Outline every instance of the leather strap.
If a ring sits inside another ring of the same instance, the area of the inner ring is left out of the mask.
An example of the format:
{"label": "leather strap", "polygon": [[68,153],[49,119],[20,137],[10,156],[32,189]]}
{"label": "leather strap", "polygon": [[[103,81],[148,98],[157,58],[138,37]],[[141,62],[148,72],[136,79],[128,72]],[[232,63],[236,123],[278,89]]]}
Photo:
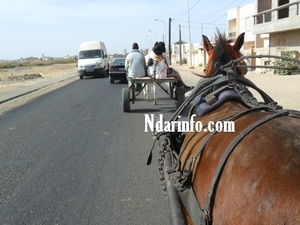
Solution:
{"label": "leather strap", "polygon": [[206,211],[201,208],[196,198],[196,196],[194,192],[192,187],[190,187],[181,192],[178,192],[178,194],[185,208],[188,213],[189,217],[190,217],[194,224],[204,225],[208,225],[208,215]]}
{"label": "leather strap", "polygon": [[266,116],[259,120],[254,123],[253,123],[243,130],[231,143],[227,148],[222,157],[216,169],[211,182],[204,207],[204,210],[208,212],[210,222],[211,220],[212,222],[212,204],[214,197],[214,196],[218,183],[220,177],[225,164],[228,158],[238,143],[249,133],[254,129],[260,125],[274,118],[285,115],[288,115],[289,111],[287,110],[282,110],[275,113]]}

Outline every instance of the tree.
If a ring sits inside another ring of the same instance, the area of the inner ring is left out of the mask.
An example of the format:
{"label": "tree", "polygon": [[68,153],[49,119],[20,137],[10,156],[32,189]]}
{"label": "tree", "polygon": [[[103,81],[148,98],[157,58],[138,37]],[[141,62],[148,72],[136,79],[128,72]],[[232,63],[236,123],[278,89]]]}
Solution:
{"label": "tree", "polygon": [[178,42],[173,43],[177,45],[182,44],[186,44],[188,42],[182,41],[176,41]]}
{"label": "tree", "polygon": [[[292,61],[284,59],[278,59],[277,61],[276,59],[275,65],[279,67],[287,68],[291,68],[295,67],[295,63]],[[295,75],[296,73],[295,71],[291,70],[277,69],[276,72],[280,75]],[[293,53],[291,52],[282,52],[282,57],[293,59]]]}

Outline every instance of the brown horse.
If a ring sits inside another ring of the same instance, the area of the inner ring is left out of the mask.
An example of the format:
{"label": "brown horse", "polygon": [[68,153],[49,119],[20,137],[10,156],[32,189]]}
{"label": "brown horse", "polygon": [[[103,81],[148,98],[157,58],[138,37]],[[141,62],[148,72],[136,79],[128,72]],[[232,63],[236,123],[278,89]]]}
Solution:
{"label": "brown horse", "polygon": [[[210,57],[206,66],[206,76],[211,77],[202,80],[216,79],[208,82],[209,87],[195,99],[195,107],[193,112],[196,116],[193,124],[203,124],[202,132],[195,128],[193,132],[187,132],[179,151],[177,171],[174,176],[170,172],[170,178],[177,189],[182,202],[186,218],[187,224],[220,224],[224,225],[259,224],[277,225],[282,224],[289,225],[300,224],[300,115],[298,111],[283,110],[266,95],[266,103],[259,103],[248,90],[249,84],[243,76],[248,72],[243,68],[239,68],[238,65],[245,65],[244,61],[237,63],[233,63],[230,71],[222,70],[221,66],[241,56],[239,51],[244,42],[244,34],[241,34],[233,45],[224,35],[218,32],[215,46],[212,45],[207,37],[203,35],[204,46]],[[218,121],[234,121],[234,132],[207,132],[212,120],[216,125]],[[225,91],[227,97],[220,103],[215,103]],[[228,81],[216,83],[219,78]],[[211,110],[206,109],[211,106]]]}

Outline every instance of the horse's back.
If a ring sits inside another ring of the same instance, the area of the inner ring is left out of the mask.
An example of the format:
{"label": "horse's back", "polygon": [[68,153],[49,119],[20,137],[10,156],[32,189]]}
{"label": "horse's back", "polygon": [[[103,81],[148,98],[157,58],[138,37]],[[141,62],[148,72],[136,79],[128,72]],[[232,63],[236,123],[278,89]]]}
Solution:
{"label": "horse's back", "polygon": [[[300,119],[287,116],[282,116],[270,120],[257,127],[241,139],[228,158],[221,173],[220,178],[215,195],[213,211],[213,217],[216,224],[300,224],[300,209],[299,205],[300,199]],[[200,204],[203,208],[211,182],[218,164],[222,158],[226,149],[237,136],[250,125],[270,113],[260,112],[255,112],[246,115],[240,118],[235,121],[235,132],[231,133],[220,132],[215,135],[207,143],[202,153],[197,162],[193,177],[193,187]],[[204,142],[206,135],[202,134],[192,135],[190,134],[185,141],[187,153],[183,154],[183,166],[189,157],[197,152]],[[228,103],[221,107],[223,111],[224,115],[237,110],[239,106],[232,106]],[[201,117],[201,121],[206,121],[215,119],[213,115]]]}
{"label": "horse's back", "polygon": [[[258,127],[243,139],[240,144],[236,147],[225,166],[219,185],[216,196],[215,209],[221,219],[225,216],[223,208],[225,205],[231,218],[228,222],[230,224],[244,224],[300,224],[300,209],[299,205],[300,199],[300,119],[288,117],[278,117]],[[239,222],[233,218],[240,218]]]}

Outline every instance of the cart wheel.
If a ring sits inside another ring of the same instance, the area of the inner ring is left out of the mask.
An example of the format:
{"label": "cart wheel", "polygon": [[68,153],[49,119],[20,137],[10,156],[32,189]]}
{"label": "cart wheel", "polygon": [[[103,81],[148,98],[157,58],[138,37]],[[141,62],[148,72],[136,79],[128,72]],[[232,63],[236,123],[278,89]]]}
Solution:
{"label": "cart wheel", "polygon": [[127,88],[123,88],[122,91],[122,95],[123,111],[125,112],[129,112],[130,110],[130,93]]}
{"label": "cart wheel", "polygon": [[178,93],[177,96],[177,101],[175,103],[176,108],[179,108],[181,104],[185,101],[185,94],[183,93]]}

